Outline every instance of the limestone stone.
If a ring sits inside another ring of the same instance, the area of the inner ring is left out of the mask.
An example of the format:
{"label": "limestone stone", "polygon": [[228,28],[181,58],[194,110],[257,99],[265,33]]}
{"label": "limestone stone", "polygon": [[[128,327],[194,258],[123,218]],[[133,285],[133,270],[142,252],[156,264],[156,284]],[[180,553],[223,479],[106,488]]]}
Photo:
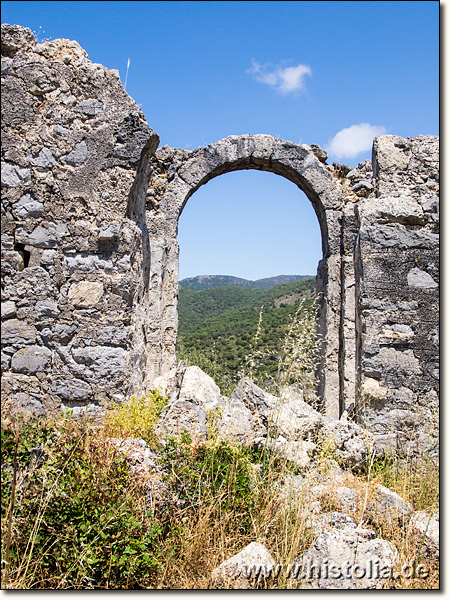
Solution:
{"label": "limestone stone", "polygon": [[16,319],[11,319],[2,324],[2,343],[5,345],[20,346],[28,344],[34,344],[36,340],[36,328],[23,321]]}
{"label": "limestone stone", "polygon": [[206,374],[198,366],[191,366],[186,368],[179,394],[179,399],[185,401],[201,406],[206,411],[213,410],[221,405],[221,401],[222,397],[219,388],[212,378]]}
{"label": "limestone stone", "polygon": [[344,464],[351,467],[357,467],[363,465],[369,456],[370,457],[373,446],[373,434],[368,430],[361,427],[355,423],[349,421],[345,422],[336,420],[329,420],[324,426],[321,431],[322,436],[325,444],[330,444],[339,460]]}
{"label": "limestone stone", "polygon": [[88,157],[88,152],[87,145],[85,141],[80,141],[71,152],[64,156],[62,156],[60,160],[65,164],[72,167],[79,167],[83,165],[87,161]]}
{"label": "limestone stone", "polygon": [[398,494],[381,485],[378,484],[374,503],[369,505],[368,507],[371,517],[376,523],[381,524],[385,523],[388,524],[397,521],[402,521],[412,513],[412,506],[407,502]]}
{"label": "limestone stone", "polygon": [[379,381],[370,377],[366,377],[362,385],[361,390],[362,396],[370,401],[378,401],[383,400],[386,396],[388,391],[388,387],[381,386]]}
{"label": "limestone stone", "polygon": [[11,362],[11,367],[14,372],[21,373],[29,375],[33,375],[40,372],[47,372],[50,365],[52,353],[48,348],[32,345],[18,350],[13,356]]}
{"label": "limestone stone", "polygon": [[439,540],[440,533],[439,520],[439,512],[435,515],[430,515],[422,511],[416,511],[411,514],[409,526],[410,529],[416,532],[419,535],[421,547],[423,543],[425,550],[425,554],[438,558],[440,549]]}
{"label": "limestone stone", "polygon": [[23,181],[29,179],[30,175],[30,169],[24,168],[17,165],[11,164],[6,162],[2,162],[1,167],[1,181],[2,185],[8,188],[12,188],[17,186]]}
{"label": "limestone stone", "polygon": [[357,524],[351,516],[346,513],[335,511],[324,513],[317,515],[313,515],[311,521],[311,527],[315,536],[318,536],[326,532],[330,532],[332,530],[354,530],[357,528]]}
{"label": "limestone stone", "polygon": [[[253,421],[251,412],[241,401],[234,399],[222,401],[217,410],[219,415],[218,426],[220,436],[230,441],[238,441],[245,445],[251,444],[261,431],[256,432],[253,428]],[[214,414],[209,417],[214,419]]]}
{"label": "limestone stone", "polygon": [[6,54],[8,56],[14,55],[20,48],[31,48],[37,44],[35,37],[30,29],[18,25],[2,24],[2,28],[1,45],[2,55]]}
{"label": "limestone stone", "polygon": [[41,225],[37,226],[32,232],[28,232],[24,229],[20,228],[16,230],[16,240],[21,243],[40,248],[54,248],[61,242],[62,238],[68,234],[68,227],[63,223],[55,223],[51,222],[45,226]]}
{"label": "limestone stone", "polygon": [[166,435],[179,437],[184,433],[190,434],[193,440],[204,439],[207,434],[207,415],[205,410],[200,406],[185,400],[176,400],[167,407],[163,412],[155,429],[158,436],[165,437]]}
{"label": "limestone stone", "polygon": [[45,413],[45,409],[40,401],[26,393],[16,393],[9,397],[8,400],[12,405],[13,409],[18,409],[19,412],[25,414],[31,414],[37,417],[42,415]]}
{"label": "limestone stone", "polygon": [[56,161],[50,150],[44,146],[39,153],[35,155],[31,154],[28,159],[30,166],[37,167],[43,169],[47,169],[53,167],[56,163]]}
{"label": "limestone stone", "polygon": [[409,286],[417,288],[430,289],[438,288],[438,284],[434,280],[431,275],[426,272],[422,270],[417,268],[413,268],[408,272],[407,277],[407,281]]}
{"label": "limestone stone", "polygon": [[39,320],[51,317],[55,317],[61,312],[58,306],[56,301],[48,300],[40,300],[36,302],[34,310],[35,310],[36,316]]}
{"label": "limestone stone", "polygon": [[123,348],[119,348],[103,346],[89,346],[82,348],[72,348],[72,357],[79,363],[86,366],[85,372],[89,377],[100,378],[106,378],[112,380],[121,375],[125,366],[125,360],[126,352]]}
{"label": "limestone stone", "polygon": [[13,206],[12,212],[14,216],[18,219],[25,219],[29,217],[39,217],[43,215],[43,204],[36,199],[33,194],[24,194]]}
{"label": "limestone stone", "polygon": [[262,429],[271,428],[271,434],[275,437],[281,436],[287,440],[296,440],[308,437],[317,437],[317,432],[322,422],[321,414],[304,402],[300,394],[291,389],[284,389],[280,397],[276,397],[263,390],[248,378],[243,378],[233,392],[231,398],[243,402],[253,415],[255,422]]}
{"label": "limestone stone", "polygon": [[213,571],[212,576],[213,581],[226,586],[230,585],[235,588],[240,589],[248,589],[251,580],[259,579],[262,580],[270,576],[275,566],[275,562],[268,550],[261,544],[257,542],[251,542],[242,550],[222,563]]}
{"label": "limestone stone", "polygon": [[51,393],[58,396],[65,401],[79,401],[88,399],[92,393],[92,386],[88,383],[81,380],[73,379],[66,379],[53,382],[51,388]]}
{"label": "limestone stone", "polygon": [[79,282],[71,284],[68,293],[68,298],[73,305],[80,308],[88,308],[95,305],[103,295],[104,291],[103,282],[83,280]]}
{"label": "limestone stone", "polygon": [[298,586],[303,589],[380,589],[391,574],[398,559],[398,553],[395,547],[389,542],[377,537],[374,531],[357,527],[344,521],[339,528],[335,527],[319,535],[309,549],[296,559],[296,567]]}
{"label": "limestone stone", "polygon": [[6,301],[1,303],[1,315],[2,319],[5,319],[10,318],[15,316],[16,312],[16,306],[15,302],[11,301]]}

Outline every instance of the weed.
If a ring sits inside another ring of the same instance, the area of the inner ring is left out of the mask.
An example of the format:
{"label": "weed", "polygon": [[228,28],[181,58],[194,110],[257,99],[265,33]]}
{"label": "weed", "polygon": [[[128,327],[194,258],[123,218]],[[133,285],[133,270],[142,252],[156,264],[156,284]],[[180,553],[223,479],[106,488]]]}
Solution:
{"label": "weed", "polygon": [[152,391],[140,397],[134,396],[122,403],[113,405],[108,411],[103,425],[105,434],[110,437],[141,437],[151,444],[155,444],[155,439],[153,429],[162,411],[168,403],[168,398],[164,396],[158,390]]}

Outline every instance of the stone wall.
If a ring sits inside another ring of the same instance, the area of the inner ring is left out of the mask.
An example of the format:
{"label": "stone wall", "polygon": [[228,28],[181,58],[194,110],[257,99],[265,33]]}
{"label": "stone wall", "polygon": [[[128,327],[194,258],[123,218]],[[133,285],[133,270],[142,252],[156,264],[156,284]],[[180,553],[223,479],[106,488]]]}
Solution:
{"label": "stone wall", "polygon": [[99,403],[149,389],[159,375],[168,375],[176,364],[178,280],[178,219],[185,205],[199,187],[218,175],[243,168],[270,171],[293,181],[313,204],[321,228],[323,257],[318,266],[317,288],[320,338],[319,391],[327,414],[337,417],[355,403],[355,415],[390,445],[403,444],[406,433],[423,446],[434,433],[438,396],[439,172],[438,137],[403,138],[383,135],[374,140],[373,159],[352,170],[340,164],[327,165],[326,153],[317,146],[298,145],[264,135],[231,137],[192,152],[164,147],[156,151],[159,137],[149,128],[141,111],[123,89],[116,72],[91,63],[76,41],[60,40],[37,44],[30,30],[8,25],[2,27],[3,144],[2,163],[2,388],[6,398],[39,412],[46,405]]}
{"label": "stone wall", "polygon": [[374,192],[355,205],[359,231],[356,239],[358,384],[361,392],[360,404],[362,421],[375,432],[384,435],[388,445],[405,445],[411,439],[423,448],[436,435],[439,385],[439,139],[432,136],[421,136],[415,139],[405,139],[395,136],[384,136],[375,138],[373,152]]}
{"label": "stone wall", "polygon": [[141,111],[124,90],[117,73],[89,61],[86,52],[75,42],[60,39],[38,45],[30,30],[16,26],[2,25],[2,356],[2,384],[4,396],[41,411],[41,403],[97,402],[126,395],[142,384],[139,363],[144,352],[141,302],[148,284],[149,252],[145,218],[143,210],[149,175],[148,155],[155,151],[160,139],[147,124]]}

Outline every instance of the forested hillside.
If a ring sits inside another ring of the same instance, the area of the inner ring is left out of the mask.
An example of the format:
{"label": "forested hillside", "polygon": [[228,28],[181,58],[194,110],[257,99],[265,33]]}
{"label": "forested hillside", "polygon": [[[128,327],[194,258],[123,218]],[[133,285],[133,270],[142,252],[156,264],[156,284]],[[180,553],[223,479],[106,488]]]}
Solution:
{"label": "forested hillside", "polygon": [[199,366],[213,377],[225,393],[234,386],[242,375],[251,373],[255,381],[266,384],[276,379],[288,332],[293,327],[309,325],[308,342],[311,346],[311,337],[315,338],[314,306],[315,288],[315,278],[307,278],[279,285],[269,289],[251,289],[237,286],[219,287],[203,290],[192,290],[180,287],[179,306],[178,357]]}
{"label": "forested hillside", "polygon": [[180,287],[195,290],[201,290],[219,287],[237,286],[255,289],[260,289],[271,288],[280,284],[293,282],[297,280],[314,278],[312,276],[306,275],[281,275],[255,280],[254,281],[232,276],[220,275],[203,275],[184,279],[179,282]]}

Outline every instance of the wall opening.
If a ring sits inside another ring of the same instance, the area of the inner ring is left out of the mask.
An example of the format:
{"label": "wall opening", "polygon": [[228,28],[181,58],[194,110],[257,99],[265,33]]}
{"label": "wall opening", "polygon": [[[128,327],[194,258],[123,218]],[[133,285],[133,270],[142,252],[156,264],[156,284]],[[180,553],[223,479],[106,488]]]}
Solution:
{"label": "wall opening", "polygon": [[[188,201],[180,217],[178,226],[180,292],[178,310],[179,321],[177,349],[178,357],[197,365],[214,377],[224,393],[229,393],[243,375],[251,376],[260,386],[275,392],[280,385],[297,384],[313,400],[316,359],[314,348],[316,339],[315,306],[316,287],[315,280],[319,261],[322,257],[322,243],[319,222],[310,201],[298,187],[288,180],[272,173],[250,170],[230,172],[215,178],[199,188]],[[302,276],[296,282],[283,276]]]}

